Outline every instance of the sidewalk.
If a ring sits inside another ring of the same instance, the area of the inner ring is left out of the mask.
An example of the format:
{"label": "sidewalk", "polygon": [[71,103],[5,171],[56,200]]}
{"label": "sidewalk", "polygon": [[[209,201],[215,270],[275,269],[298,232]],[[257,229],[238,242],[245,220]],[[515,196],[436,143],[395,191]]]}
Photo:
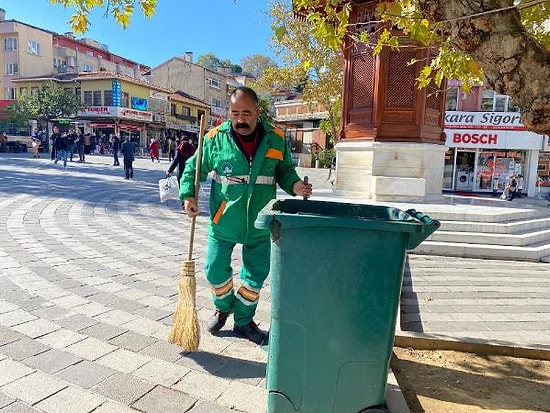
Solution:
{"label": "sidewalk", "polygon": [[[136,160],[134,180],[124,181],[122,167],[112,167],[111,157],[89,156],[85,164],[69,163],[66,170],[46,159],[32,159],[30,154],[0,154],[0,357],[0,412],[70,412],[119,413],[140,411],[149,413],[182,412],[199,413],[266,412],[265,372],[267,356],[262,349],[230,333],[231,322],[219,338],[202,333],[200,351],[186,355],[166,341],[177,299],[177,285],[181,263],[186,257],[190,222],[176,200],[161,205],[158,200],[158,179],[162,178],[169,162],[153,163],[147,158]],[[411,255],[407,261],[402,303],[401,333],[550,350],[550,264],[488,261]],[[203,322],[213,313],[210,292],[202,274],[206,244],[206,214],[197,219],[194,254],[197,261],[197,305]],[[257,315],[261,328],[269,328],[271,291],[269,280],[263,291]],[[328,182],[322,185],[312,170],[307,170],[320,198],[333,199]],[[239,268],[240,256],[235,255],[235,268]],[[206,211],[205,195],[200,206]]]}

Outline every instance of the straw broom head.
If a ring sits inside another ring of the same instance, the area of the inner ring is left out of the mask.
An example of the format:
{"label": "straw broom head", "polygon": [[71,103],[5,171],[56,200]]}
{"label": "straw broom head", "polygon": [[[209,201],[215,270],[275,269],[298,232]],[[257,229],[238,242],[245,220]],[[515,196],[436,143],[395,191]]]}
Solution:
{"label": "straw broom head", "polygon": [[177,307],[174,316],[174,321],[168,339],[170,343],[180,345],[185,351],[195,351],[198,349],[200,340],[200,328],[198,315],[196,309],[196,291],[195,262],[190,260],[182,262],[181,273],[178,285],[179,293]]}

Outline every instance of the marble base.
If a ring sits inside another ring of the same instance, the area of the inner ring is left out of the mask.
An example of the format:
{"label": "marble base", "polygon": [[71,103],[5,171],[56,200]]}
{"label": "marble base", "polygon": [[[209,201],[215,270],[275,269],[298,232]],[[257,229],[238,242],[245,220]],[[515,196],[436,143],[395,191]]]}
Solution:
{"label": "marble base", "polygon": [[402,142],[369,142],[340,142],[335,146],[337,153],[337,170],[334,190],[337,194],[348,197],[371,199],[375,201],[430,201],[442,199],[443,174],[445,146],[433,144]]}

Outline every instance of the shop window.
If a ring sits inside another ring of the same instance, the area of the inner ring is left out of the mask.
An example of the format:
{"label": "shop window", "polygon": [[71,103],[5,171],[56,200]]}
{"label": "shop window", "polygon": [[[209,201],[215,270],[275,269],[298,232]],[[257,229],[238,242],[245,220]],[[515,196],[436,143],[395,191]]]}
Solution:
{"label": "shop window", "polygon": [[505,95],[496,94],[496,92],[488,90],[484,90],[482,95],[482,99],[481,108],[482,111],[507,112],[509,111],[518,112],[519,108],[514,104],[509,96]]}
{"label": "shop window", "polygon": [[5,99],[11,100],[15,100],[16,98],[16,89],[14,88],[5,88]]}
{"label": "shop window", "polygon": [[458,87],[451,87],[447,89],[446,94],[446,110],[449,111],[454,111],[458,110],[458,99],[460,95],[460,88]]}
{"label": "shop window", "polygon": [[5,74],[8,75],[17,75],[18,73],[18,64],[13,62],[11,62],[5,64]]}
{"label": "shop window", "polygon": [[96,106],[101,106],[102,104],[102,92],[100,91],[93,91],[93,105]]}
{"label": "shop window", "polygon": [[4,41],[4,50],[7,51],[13,51],[17,50],[17,38],[13,37],[11,38],[5,38]]}
{"label": "shop window", "polygon": [[33,40],[28,40],[27,45],[27,52],[30,54],[36,55],[40,55],[40,43],[37,42]]}
{"label": "shop window", "polygon": [[495,98],[494,111],[500,112],[504,112],[507,111],[507,103],[508,97],[506,96],[500,95],[496,95]]}
{"label": "shop window", "polygon": [[113,96],[112,91],[108,90],[107,90],[103,92],[104,104],[106,106],[113,106]]}
{"label": "shop window", "polygon": [[93,104],[93,95],[91,91],[84,91],[84,104],[87,106],[92,106]]}
{"label": "shop window", "polygon": [[209,78],[211,79],[208,79],[209,86],[216,89],[221,89],[221,83],[218,79],[214,78]]}

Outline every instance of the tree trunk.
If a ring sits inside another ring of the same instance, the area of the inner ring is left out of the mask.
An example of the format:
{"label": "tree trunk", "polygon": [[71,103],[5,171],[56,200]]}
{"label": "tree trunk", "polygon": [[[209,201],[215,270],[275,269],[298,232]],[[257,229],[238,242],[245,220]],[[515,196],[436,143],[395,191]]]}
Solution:
{"label": "tree trunk", "polygon": [[[486,85],[497,93],[509,95],[515,104],[521,108],[522,121],[528,130],[542,134],[550,135],[550,52],[527,33],[521,23],[519,12],[516,8],[500,11],[496,10],[514,5],[512,0],[487,0],[483,1],[445,0],[418,0],[424,17],[433,22],[452,20],[445,24],[444,34],[449,36],[454,46],[471,56],[483,68]],[[460,19],[462,17],[485,12],[479,16]]]}

